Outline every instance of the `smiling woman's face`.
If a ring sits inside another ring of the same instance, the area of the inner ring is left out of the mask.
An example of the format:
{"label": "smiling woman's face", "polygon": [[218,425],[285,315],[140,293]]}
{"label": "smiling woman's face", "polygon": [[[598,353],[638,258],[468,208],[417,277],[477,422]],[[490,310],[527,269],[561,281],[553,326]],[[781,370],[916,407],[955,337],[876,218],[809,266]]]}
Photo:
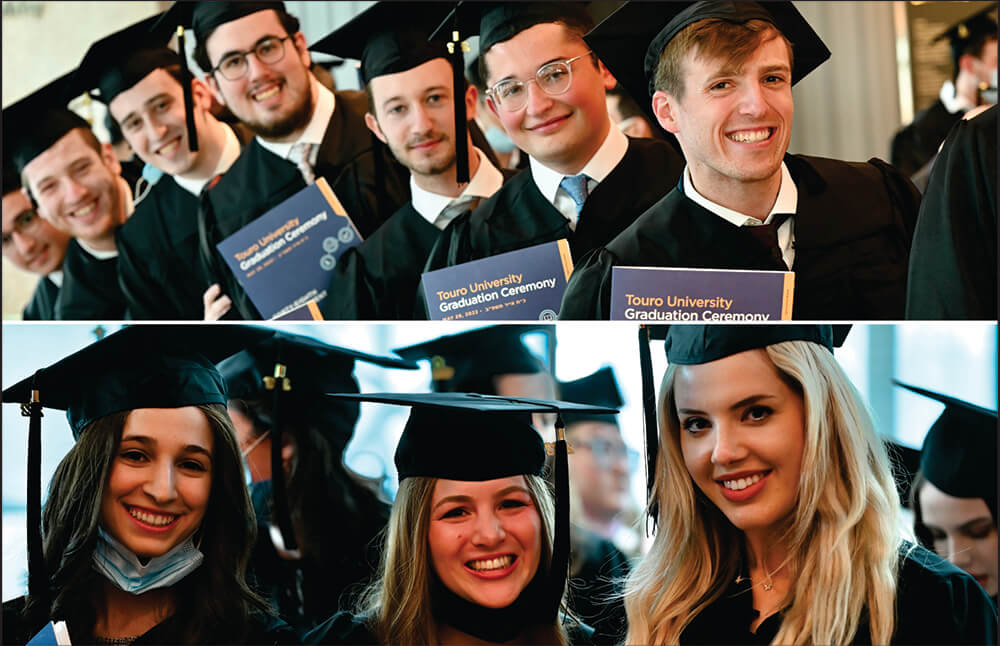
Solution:
{"label": "smiling woman's face", "polygon": [[680,431],[680,445],[687,469],[698,488],[741,530],[768,533],[775,529],[794,509],[797,501],[803,449],[805,416],[802,396],[785,381],[763,349],[754,349],[704,364],[679,367],[676,371],[674,393]]}
{"label": "smiling woman's face", "polygon": [[481,482],[472,482],[438,479],[432,497],[428,541],[434,570],[446,587],[462,598],[485,607],[502,608],[512,604],[534,577],[540,561],[542,533],[542,521],[522,475]]}
{"label": "smiling woman's face", "polygon": [[162,555],[191,536],[199,527],[206,512],[211,490],[213,467],[213,434],[206,415],[195,406],[178,408],[133,410],[127,417],[102,500],[101,519],[104,529],[139,557],[150,558]]}

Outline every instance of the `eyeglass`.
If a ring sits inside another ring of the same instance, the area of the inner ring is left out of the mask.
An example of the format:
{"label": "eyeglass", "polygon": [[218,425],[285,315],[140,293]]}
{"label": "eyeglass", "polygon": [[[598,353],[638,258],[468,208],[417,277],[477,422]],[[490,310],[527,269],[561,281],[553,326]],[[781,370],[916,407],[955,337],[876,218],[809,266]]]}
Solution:
{"label": "eyeglass", "polygon": [[573,58],[561,61],[555,61],[542,66],[536,71],[535,78],[524,81],[509,79],[496,83],[488,92],[495,102],[506,111],[517,111],[525,106],[528,99],[527,84],[533,81],[537,83],[538,87],[550,96],[557,96],[563,94],[569,89],[572,79],[572,63],[585,56],[591,55],[592,51],[587,52]]}
{"label": "eyeglass", "polygon": [[7,247],[13,240],[13,234],[16,233],[20,235],[24,235],[35,228],[39,222],[39,217],[37,213],[34,209],[27,209],[14,218],[12,231],[2,233],[2,243],[3,247]]}
{"label": "eyeglass", "polygon": [[639,456],[638,452],[621,443],[603,439],[594,439],[590,440],[571,441],[572,446],[585,448],[591,452],[600,468],[609,469],[613,467],[620,461],[626,460],[630,473],[637,468]]}
{"label": "eyeglass", "polygon": [[261,63],[273,64],[282,60],[285,54],[284,41],[293,37],[289,35],[282,38],[276,37],[267,37],[258,42],[251,51],[237,52],[228,55],[221,60],[217,66],[212,69],[210,73],[219,72],[226,80],[235,81],[245,76],[249,69],[247,57],[253,53]]}

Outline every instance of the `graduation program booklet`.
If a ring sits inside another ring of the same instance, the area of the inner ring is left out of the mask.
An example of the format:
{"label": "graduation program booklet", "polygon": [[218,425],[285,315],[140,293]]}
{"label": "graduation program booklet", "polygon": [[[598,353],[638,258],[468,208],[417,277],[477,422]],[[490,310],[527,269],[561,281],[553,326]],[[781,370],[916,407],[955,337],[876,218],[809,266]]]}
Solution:
{"label": "graduation program booklet", "polygon": [[333,268],[344,251],[361,243],[361,236],[324,178],[320,177],[316,181],[220,242],[217,247],[231,270],[264,319],[279,317],[311,301],[320,301],[325,297]]}
{"label": "graduation program booklet", "polygon": [[573,267],[568,242],[563,239],[497,255],[422,274],[422,287],[430,320],[555,320],[559,312],[562,296]]}
{"label": "graduation program booklet", "polygon": [[65,621],[52,622],[50,621],[33,637],[27,641],[26,646],[62,646],[71,644],[67,626]]}
{"label": "graduation program booklet", "polygon": [[794,272],[740,270],[632,267],[613,267],[610,320],[728,322],[791,320],[794,283]]}

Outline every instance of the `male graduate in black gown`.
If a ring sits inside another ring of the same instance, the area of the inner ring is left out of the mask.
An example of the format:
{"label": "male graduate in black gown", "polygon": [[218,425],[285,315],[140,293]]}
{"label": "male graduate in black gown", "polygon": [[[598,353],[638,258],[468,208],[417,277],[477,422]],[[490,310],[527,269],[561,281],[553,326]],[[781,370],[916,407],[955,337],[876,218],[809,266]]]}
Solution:
{"label": "male graduate in black gown", "polygon": [[563,296],[561,318],[609,318],[613,267],[628,266],[795,271],[794,319],[898,319],[904,315],[906,267],[920,196],[910,182],[885,162],[852,163],[787,154],[794,111],[791,86],[829,57],[829,51],[791,3],[698,2],[658,4],[628,3],[613,14],[587,37],[622,83],[646,86],[659,124],[677,136],[688,164],[679,185],[623,233],[579,262]]}
{"label": "male graduate in black gown", "polygon": [[991,15],[996,9],[996,4],[960,21],[933,39],[932,43],[947,39],[950,47],[953,66],[953,78],[943,84],[938,99],[916,115],[913,121],[895,134],[891,144],[891,163],[910,178],[932,160],[951,129],[967,111],[983,103],[982,89],[997,86],[997,23]]}
{"label": "male graduate in black gown", "polygon": [[207,191],[200,218],[202,259],[206,269],[232,301],[231,317],[256,318],[260,315],[214,246],[320,177],[325,178],[363,238],[370,236],[386,219],[409,199],[404,170],[392,158],[388,151],[364,126],[365,98],[362,92],[330,92],[310,72],[311,59],[297,19],[286,12],[283,2],[175,2],[163,20],[170,25],[191,25],[196,39],[194,57],[215,97],[256,134],[227,173]]}
{"label": "male graduate in black gown", "polygon": [[38,213],[53,225],[71,236],[63,262],[63,281],[55,310],[55,318],[61,320],[119,320],[127,317],[125,300],[117,281],[117,252],[115,244],[115,230],[124,223],[133,210],[131,189],[120,175],[121,166],[110,145],[99,142],[86,120],[65,107],[70,98],[68,90],[72,73],[68,73],[4,110],[4,131],[9,136],[14,168],[20,174],[25,187],[38,206]]}
{"label": "male graduate in black gown", "polygon": [[[446,12],[448,3],[406,3],[379,2],[314,45],[312,50],[359,60],[369,99],[365,122],[378,139],[386,143],[398,162],[410,170],[410,201],[358,247],[345,251],[334,270],[327,297],[319,304],[325,320],[393,320],[413,318],[423,266],[441,231],[458,215],[472,210],[479,201],[496,193],[506,177],[474,143],[466,126],[475,116],[477,89],[463,85],[454,90],[454,71],[444,39],[427,41],[440,16]],[[466,157],[467,177],[459,181],[458,148]],[[460,138],[465,140],[465,147],[458,146]]]}
{"label": "male graduate in black gown", "polygon": [[[202,320],[204,313],[202,296],[212,283],[200,270],[198,248],[198,197],[208,181],[225,172],[239,156],[242,144],[251,137],[244,126],[232,127],[217,120],[210,112],[212,97],[206,85],[189,73],[185,60],[167,47],[152,47],[151,42],[167,42],[169,34],[149,35],[149,29],[159,16],[153,16],[93,43],[77,70],[75,82],[83,91],[100,90],[94,97],[107,105],[111,116],[136,154],[143,161],[164,173],[137,202],[135,213],[117,233],[119,281],[133,319],[167,320],[184,319]],[[186,103],[190,99],[192,119],[189,130]]]}
{"label": "male graduate in black gown", "polygon": [[15,266],[40,276],[32,296],[21,315],[24,320],[54,320],[56,300],[62,280],[62,264],[70,236],[52,225],[39,216],[27,195],[22,189],[21,183],[12,161],[5,156],[3,165],[2,228],[3,255]]}
{"label": "male graduate in black gown", "polygon": [[616,83],[597,55],[581,39],[593,23],[582,2],[551,3],[463,3],[456,8],[461,34],[479,33],[481,73],[488,88],[487,103],[517,147],[530,155],[529,167],[468,216],[458,218],[446,229],[431,255],[426,268],[435,269],[566,238],[575,261],[592,249],[608,242],[661,197],[677,180],[683,163],[676,151],[662,141],[628,138],[610,122],[604,93]]}
{"label": "male graduate in black gown", "polygon": [[911,319],[956,320],[996,320],[997,314],[997,107],[993,106],[970,120],[960,120],[948,137],[935,163],[921,205],[910,258],[907,292],[906,317]]}

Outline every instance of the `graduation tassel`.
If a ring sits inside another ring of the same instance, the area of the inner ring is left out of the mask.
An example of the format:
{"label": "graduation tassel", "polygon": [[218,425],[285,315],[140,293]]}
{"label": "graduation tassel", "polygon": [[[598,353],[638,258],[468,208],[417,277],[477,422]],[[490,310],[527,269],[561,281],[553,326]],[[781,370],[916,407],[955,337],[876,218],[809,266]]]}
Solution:
{"label": "graduation tassel", "polygon": [[183,97],[188,137],[189,150],[196,153],[199,149],[195,124],[192,85],[191,80],[192,76],[189,70],[185,45],[184,28],[178,25],[177,30],[178,47],[182,70],[182,78],[186,79],[183,85]]}
{"label": "graduation tassel", "polygon": [[275,520],[281,533],[284,550],[293,551],[298,548],[288,508],[282,457],[282,415],[281,405],[283,397],[282,393],[292,389],[286,374],[287,368],[281,361],[281,352],[282,344],[280,339],[276,345],[275,363],[273,377],[264,377],[265,389],[273,390],[272,407],[273,425],[271,431],[271,467],[272,495]]}
{"label": "graduation tassel", "polygon": [[565,426],[560,412],[558,410],[555,423],[556,439],[554,444],[555,506],[555,527],[553,544],[552,567],[551,616],[558,618],[559,607],[564,594],[569,562],[570,540],[568,457],[568,448],[565,436]]}
{"label": "graduation tassel", "polygon": [[21,415],[29,417],[27,470],[27,507],[26,511],[28,564],[29,576],[29,595],[37,599],[40,606],[45,608],[47,615],[50,610],[49,587],[48,575],[44,557],[41,529],[41,419],[43,415],[39,392],[33,382],[31,393],[31,403],[21,404]]}
{"label": "graduation tassel", "polygon": [[461,40],[459,30],[459,6],[455,7],[453,14],[453,27],[451,41],[447,44],[449,56],[453,71],[453,94],[455,129],[456,163],[456,180],[459,184],[470,182],[468,156],[469,158],[465,96],[466,83],[464,69],[464,51],[468,50],[468,44]]}
{"label": "graduation tassel", "polygon": [[649,326],[640,325],[638,331],[639,353],[642,381],[642,392],[643,418],[645,434],[647,498],[647,536],[649,532],[649,521],[652,520],[652,529],[655,533],[658,517],[658,502],[654,491],[658,445],[658,435],[654,384],[653,384]]}

